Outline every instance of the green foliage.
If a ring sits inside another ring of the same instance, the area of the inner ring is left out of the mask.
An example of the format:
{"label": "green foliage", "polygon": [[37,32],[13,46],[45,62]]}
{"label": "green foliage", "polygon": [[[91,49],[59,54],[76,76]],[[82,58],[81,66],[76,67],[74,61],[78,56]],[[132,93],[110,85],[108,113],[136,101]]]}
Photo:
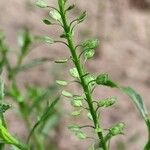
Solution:
{"label": "green foliage", "polygon": [[48,6],[44,0],[37,0],[36,5],[41,8],[44,8],[48,7]]}
{"label": "green foliage", "polygon": [[[99,39],[90,39],[85,41],[80,44],[76,45],[74,39],[74,29],[77,25],[85,20],[86,16],[86,11],[82,12],[74,20],[70,22],[66,12],[68,12],[76,6],[72,5],[66,6],[68,1],[64,0],[58,0],[58,8],[53,8],[49,14],[53,19],[57,21],[59,26],[63,27],[63,32],[59,37],[65,39],[65,41],[58,41],[61,43],[65,44],[69,49],[71,56],[72,64],[75,66],[69,70],[71,76],[75,79],[75,83],[80,83],[82,96],[71,93],[63,89],[62,95],[70,99],[71,104],[74,108],[74,111],[70,114],[73,116],[80,116],[82,111],[86,111],[88,117],[94,125],[86,125],[83,127],[90,127],[95,130],[93,134],[96,134],[98,138],[97,139],[98,143],[93,144],[89,149],[94,150],[108,150],[110,141],[113,137],[122,134],[125,126],[124,123],[118,123],[113,126],[106,131],[101,126],[101,120],[100,122],[101,117],[99,112],[102,108],[104,109],[108,107],[112,107],[116,102],[117,98],[111,97],[97,101],[94,100],[93,95],[94,90],[97,85],[102,85],[107,87],[119,89],[131,97],[132,100],[138,108],[140,112],[144,118],[148,126],[148,130],[150,129],[149,125],[149,121],[146,109],[143,102],[141,98],[135,91],[130,88],[122,88],[116,83],[110,79],[107,73],[100,74],[95,78],[94,76],[87,72],[84,66],[84,62],[90,59],[94,56],[95,52],[99,45]],[[74,124],[69,126],[69,129],[80,139],[85,139],[89,136],[82,131],[79,125]],[[62,85],[67,85],[66,81],[56,80],[57,84]],[[54,61],[57,63],[69,63],[66,59],[62,60]],[[150,150],[150,143],[148,142],[145,150]],[[78,49],[81,48],[81,53],[78,55]],[[82,58],[82,54],[84,57]],[[104,132],[108,132],[107,134]]]}
{"label": "green foliage", "polygon": [[[57,88],[53,85],[46,88],[40,88],[36,86],[31,85],[31,83],[27,83],[24,81],[25,85],[22,89],[18,86],[20,81],[16,76],[21,72],[26,71],[34,67],[45,63],[51,61],[51,59],[47,57],[47,58],[43,57],[30,60],[26,63],[24,63],[24,58],[28,55],[31,50],[33,42],[46,42],[50,44],[54,43],[53,39],[47,36],[42,36],[32,35],[26,27],[19,32],[18,37],[18,46],[20,50],[16,55],[16,64],[12,64],[8,56],[10,51],[9,46],[5,43],[5,39],[4,35],[0,35],[0,71],[4,68],[8,75],[6,78],[8,81],[5,86],[5,90],[4,89],[4,83],[0,76],[0,134],[1,141],[0,145],[0,149],[3,150],[5,145],[5,144],[9,144],[13,145],[13,149],[28,150],[31,148],[34,148],[39,150],[44,149],[47,147],[51,147],[51,143],[45,145],[45,140],[50,135],[43,134],[43,132],[48,132],[58,125],[59,119],[59,113],[54,108],[54,104],[58,99],[51,104],[53,105],[49,105],[48,104],[46,108],[44,103],[49,102],[50,97],[53,97],[55,92]],[[10,110],[11,105],[4,102],[4,96],[12,100],[16,103],[17,107],[17,111],[24,122],[26,129],[27,133],[25,134],[30,135],[30,132],[33,125],[32,125],[35,120],[39,116],[41,116],[37,126],[42,129],[40,131],[36,130],[36,131],[32,133],[34,138],[31,137],[30,144],[21,144],[26,142],[26,141],[20,142],[19,140],[10,134],[9,130],[7,128],[7,122],[5,122],[5,112]],[[4,95],[4,91],[5,91],[5,95]]]}
{"label": "green foliage", "polygon": [[[111,97],[96,101],[93,94],[96,87],[100,85],[110,88],[117,88],[130,97],[142,116],[147,126],[148,132],[148,141],[143,150],[150,150],[150,121],[146,107],[140,95],[130,87],[123,87],[111,80],[107,73],[101,73],[96,77],[87,71],[83,62],[90,60],[94,55],[96,50],[99,46],[99,39],[90,39],[78,44],[74,41],[74,28],[85,20],[86,16],[86,11],[81,12],[73,21],[69,21],[68,14],[76,5],[65,5],[70,1],[64,0],[58,0],[58,7],[49,6],[44,0],[37,0],[36,5],[41,8],[45,8],[49,9],[48,18],[42,20],[45,25],[57,25],[63,29],[60,34],[61,40],[56,40],[50,36],[42,36],[32,35],[27,28],[23,29],[18,36],[18,42],[20,50],[16,60],[16,65],[12,65],[7,57],[9,53],[9,47],[5,42],[3,33],[0,33],[0,74],[5,66],[8,73],[8,79],[10,83],[6,88],[6,96],[14,100],[18,104],[19,112],[27,127],[29,136],[25,146],[13,136],[8,131],[4,117],[5,111],[9,109],[10,105],[3,103],[4,95],[4,84],[2,80],[0,80],[0,101],[1,99],[0,108],[0,137],[3,142],[1,145],[3,150],[4,144],[11,144],[22,150],[39,149],[37,150],[51,149],[45,143],[50,128],[57,124],[58,117],[55,105],[59,102],[59,97],[53,95],[56,89],[54,86],[49,86],[45,89],[27,85],[26,85],[24,93],[18,85],[17,75],[21,72],[27,70],[49,61],[53,61],[58,64],[63,64],[71,61],[73,66],[69,71],[70,75],[75,79],[73,83],[80,85],[80,94],[73,94],[77,91],[68,92],[65,87],[70,85],[68,81],[64,80],[56,80],[56,83],[60,86],[64,86],[61,95],[68,98],[70,103],[73,107],[73,112],[71,112],[71,116],[79,118],[83,112],[90,120],[91,125],[85,125],[81,126],[76,123],[68,126],[68,129],[73,132],[78,139],[83,140],[89,138],[92,134],[92,139],[94,138],[96,142],[92,143],[88,150],[109,150],[111,145],[109,144],[112,138],[122,134],[126,125],[122,122],[116,123],[110,128],[102,128],[102,123],[101,110],[112,106],[116,103],[117,99],[116,97]],[[32,60],[24,64],[23,61],[25,57],[30,51],[31,46],[35,42],[43,42],[48,44],[61,43],[68,47],[70,54],[70,59],[61,59],[55,60],[48,58],[40,58]],[[87,133],[82,130],[84,128],[92,128]],[[50,97],[58,97],[52,101],[49,105]],[[33,126],[30,122],[31,118],[35,123]]]}

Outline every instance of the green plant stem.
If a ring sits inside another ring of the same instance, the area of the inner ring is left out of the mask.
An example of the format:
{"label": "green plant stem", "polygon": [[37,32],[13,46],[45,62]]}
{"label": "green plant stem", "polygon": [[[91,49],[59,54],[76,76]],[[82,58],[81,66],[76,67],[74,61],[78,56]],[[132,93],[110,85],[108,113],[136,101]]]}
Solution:
{"label": "green plant stem", "polygon": [[146,122],[148,130],[148,139],[147,143],[144,148],[144,150],[150,150],[150,121],[149,118]]}
{"label": "green plant stem", "polygon": [[[85,78],[83,77],[85,73],[84,74],[84,70],[80,62],[80,58],[78,58],[78,55],[77,55],[75,47],[73,41],[73,37],[70,26],[69,26],[66,18],[65,13],[64,5],[62,0],[59,0],[59,4],[60,14],[62,19],[64,30],[66,34],[66,38],[68,43],[68,46],[70,50],[74,64],[76,67],[79,74],[79,76],[81,83],[83,89],[86,97],[90,112],[92,116],[94,124],[95,129],[98,128],[100,128],[98,117],[93,105],[92,101],[92,96],[89,89],[87,84]],[[104,139],[103,134],[102,132],[98,132],[97,134],[100,141],[101,147],[104,149],[102,150],[107,150],[107,148],[106,143]]]}

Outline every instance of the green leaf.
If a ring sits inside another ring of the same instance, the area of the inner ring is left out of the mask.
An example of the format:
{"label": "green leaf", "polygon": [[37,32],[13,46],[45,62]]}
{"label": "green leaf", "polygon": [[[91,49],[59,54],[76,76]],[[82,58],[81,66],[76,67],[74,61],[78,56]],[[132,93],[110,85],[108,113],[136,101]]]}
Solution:
{"label": "green leaf", "polygon": [[61,21],[61,16],[58,11],[54,10],[51,10],[49,13],[49,14],[54,20]]}
{"label": "green leaf", "polygon": [[85,11],[81,13],[77,19],[78,23],[80,23],[84,21],[86,17],[86,11]]}
{"label": "green leaf", "polygon": [[34,96],[32,102],[33,100],[33,102],[29,109],[29,112],[32,112],[34,108],[37,108],[41,103],[42,102],[46,100],[50,100],[48,99],[54,95],[52,94],[56,92],[56,87],[51,85],[52,86],[48,86],[45,90],[40,91],[42,90],[39,91],[38,89],[38,93]]}
{"label": "green leaf", "polygon": [[55,60],[55,63],[67,63],[68,59],[61,59],[59,60]]}
{"label": "green leaf", "polygon": [[78,138],[82,140],[87,138],[87,136],[84,132],[80,131],[76,132],[75,134]]}
{"label": "green leaf", "polygon": [[27,28],[22,29],[19,33],[18,38],[18,43],[21,49],[22,54],[23,56],[27,54],[28,53],[30,49],[29,48],[33,41],[33,36],[32,36]]}
{"label": "green leaf", "polygon": [[50,20],[48,19],[43,19],[42,21],[47,25],[51,25],[52,24]]}
{"label": "green leaf", "polygon": [[112,88],[118,88],[118,85],[109,79],[108,74],[104,73],[102,74],[100,74],[96,79],[96,83],[99,85],[103,85],[108,86]]}
{"label": "green leaf", "polygon": [[77,107],[81,107],[82,105],[82,101],[80,100],[72,100],[71,103],[72,106]]}
{"label": "green leaf", "polygon": [[148,118],[148,115],[146,107],[140,95],[134,90],[130,87],[124,87],[120,89],[122,90],[122,91],[128,95],[136,106],[140,113],[144,119],[146,122]]}
{"label": "green leaf", "polygon": [[0,137],[3,142],[4,140],[4,143],[9,144],[15,145],[16,146],[20,149],[25,150],[26,149],[17,139],[12,136],[9,132],[2,124],[2,122],[0,122]]}
{"label": "green leaf", "polygon": [[39,8],[44,8],[48,7],[48,6],[44,0],[37,0],[36,2],[36,6],[41,7]]}
{"label": "green leaf", "polygon": [[47,107],[44,111],[42,115],[38,121],[36,122],[31,131],[28,137],[28,141],[27,139],[28,143],[35,130],[42,122],[44,122],[53,111],[55,107],[55,106],[58,102],[59,101],[59,97],[57,97],[51,104],[47,106]]}
{"label": "green leaf", "polygon": [[62,80],[56,80],[56,83],[60,85],[65,86],[68,84],[66,81]]}
{"label": "green leaf", "polygon": [[69,125],[68,128],[70,131],[75,132],[79,131],[80,130],[80,126],[73,124],[71,125]]}
{"label": "green leaf", "polygon": [[70,73],[72,77],[79,78],[79,74],[76,68],[72,68],[71,70],[70,68]]}
{"label": "green leaf", "polygon": [[63,97],[64,96],[69,98],[74,96],[69,92],[64,90],[63,90],[62,93]]}
{"label": "green leaf", "polygon": [[84,55],[85,59],[89,59],[93,57],[95,53],[95,50],[94,49],[90,49],[90,50],[85,51]]}

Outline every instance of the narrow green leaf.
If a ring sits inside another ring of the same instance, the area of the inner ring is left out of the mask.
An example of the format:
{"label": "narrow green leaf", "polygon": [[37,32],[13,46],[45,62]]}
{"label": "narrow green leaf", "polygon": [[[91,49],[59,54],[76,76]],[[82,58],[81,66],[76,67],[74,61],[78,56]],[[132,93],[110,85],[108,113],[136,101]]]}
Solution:
{"label": "narrow green leaf", "polygon": [[54,109],[56,104],[58,103],[59,99],[59,97],[58,97],[48,106],[47,107],[44,111],[42,115],[38,121],[36,122],[31,131],[28,138],[28,144],[29,142],[29,141],[35,130],[42,122],[44,122]]}
{"label": "narrow green leaf", "polygon": [[27,54],[28,53],[30,49],[29,48],[33,41],[33,36],[32,36],[27,28],[22,29],[19,33],[18,38],[18,43],[21,49],[21,52],[23,56]]}
{"label": "narrow green leaf", "polygon": [[62,93],[63,97],[64,96],[69,98],[74,96],[69,92],[64,90],[63,90]]}
{"label": "narrow green leaf", "polygon": [[44,0],[37,0],[36,2],[36,6],[41,7],[39,8],[44,8],[48,7],[48,6]]}
{"label": "narrow green leaf", "polygon": [[148,115],[146,107],[140,95],[134,90],[130,87],[122,87],[121,90],[128,95],[136,106],[142,116],[145,121],[147,121],[148,117]]}
{"label": "narrow green leaf", "polygon": [[56,83],[60,85],[65,86],[68,84],[65,80],[56,80]]}

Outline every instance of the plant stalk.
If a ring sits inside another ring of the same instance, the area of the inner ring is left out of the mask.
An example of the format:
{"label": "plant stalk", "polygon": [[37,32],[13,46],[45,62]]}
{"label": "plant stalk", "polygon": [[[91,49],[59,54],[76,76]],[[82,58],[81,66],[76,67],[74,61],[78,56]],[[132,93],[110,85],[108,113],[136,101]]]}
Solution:
{"label": "plant stalk", "polygon": [[[74,45],[73,41],[73,37],[70,26],[69,25],[66,18],[65,11],[64,7],[63,0],[58,0],[59,5],[59,9],[62,20],[63,25],[65,33],[66,33],[66,37],[68,45],[69,48],[72,56],[72,59],[74,63],[75,67],[76,67],[79,74],[80,82],[81,80],[81,85],[84,91],[87,101],[89,108],[89,110],[92,116],[94,124],[95,129],[98,128],[100,128],[98,117],[96,112],[94,108],[92,97],[91,93],[89,89],[85,79],[84,76],[85,73],[80,61],[80,59],[77,54],[76,51],[75,45]],[[100,146],[104,149],[102,150],[107,150],[107,148],[106,143],[104,139],[103,134],[102,132],[98,132],[97,134],[100,141]]]}

